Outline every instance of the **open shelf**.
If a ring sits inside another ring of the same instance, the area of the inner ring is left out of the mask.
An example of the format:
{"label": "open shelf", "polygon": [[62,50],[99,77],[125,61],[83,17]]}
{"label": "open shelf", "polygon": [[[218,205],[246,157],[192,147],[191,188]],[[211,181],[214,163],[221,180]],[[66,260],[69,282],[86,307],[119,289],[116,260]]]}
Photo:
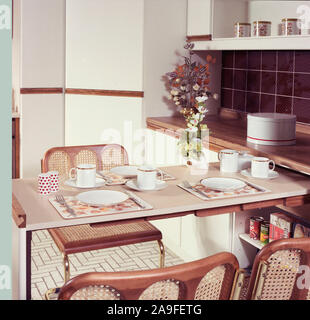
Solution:
{"label": "open shelf", "polygon": [[200,51],[201,50],[289,50],[310,49],[310,35],[299,35],[297,36],[279,36],[257,37],[235,38],[215,38],[210,41],[194,41],[194,50]]}
{"label": "open shelf", "polygon": [[255,247],[259,249],[261,249],[264,247],[264,243],[263,245],[260,240],[255,240],[251,238],[249,234],[239,234],[239,238],[245,241]]}

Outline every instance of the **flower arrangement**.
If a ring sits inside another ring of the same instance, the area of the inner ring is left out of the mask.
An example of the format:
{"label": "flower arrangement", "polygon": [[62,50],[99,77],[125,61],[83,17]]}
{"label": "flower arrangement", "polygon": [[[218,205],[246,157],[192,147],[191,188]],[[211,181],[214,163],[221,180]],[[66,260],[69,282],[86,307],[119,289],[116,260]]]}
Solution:
{"label": "flower arrangement", "polygon": [[183,47],[189,51],[189,57],[184,57],[185,64],[181,65],[178,65],[174,71],[166,74],[168,81],[168,87],[170,91],[170,99],[174,101],[175,105],[180,108],[180,112],[185,118],[188,127],[198,127],[203,120],[208,110],[206,106],[206,101],[211,97],[218,100],[218,95],[210,92],[209,83],[210,85],[210,74],[209,67],[210,63],[215,63],[217,60],[210,55],[207,55],[205,65],[192,61],[194,43],[188,43]]}
{"label": "flower arrangement", "polygon": [[180,110],[180,113],[184,116],[187,126],[187,128],[181,138],[179,144],[182,155],[188,159],[199,159],[202,153],[202,141],[208,132],[207,124],[201,124],[208,110],[206,104],[207,100],[211,97],[217,100],[218,98],[218,94],[212,94],[210,90],[210,73],[209,68],[211,63],[214,64],[217,60],[210,55],[207,55],[205,64],[192,61],[194,44],[192,43],[188,43],[183,47],[188,50],[189,56],[184,58],[184,65],[178,65],[174,71],[166,74],[168,80],[167,86],[170,93],[170,98]]}

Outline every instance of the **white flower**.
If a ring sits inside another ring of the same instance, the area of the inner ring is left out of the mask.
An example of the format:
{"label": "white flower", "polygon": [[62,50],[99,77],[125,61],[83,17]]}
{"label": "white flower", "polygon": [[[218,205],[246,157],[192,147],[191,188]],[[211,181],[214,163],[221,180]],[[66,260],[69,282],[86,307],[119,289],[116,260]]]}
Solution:
{"label": "white flower", "polygon": [[186,86],[180,86],[180,88],[183,92],[184,91],[186,90]]}
{"label": "white flower", "polygon": [[184,95],[181,96],[182,99],[186,99],[186,96]]}
{"label": "white flower", "polygon": [[171,90],[170,94],[171,92],[171,95],[175,96],[176,94],[177,96],[179,92],[176,90]]}
{"label": "white flower", "polygon": [[208,98],[209,97],[204,96],[202,97],[197,97],[195,98],[198,103],[202,103],[206,101]]}
{"label": "white flower", "polygon": [[177,82],[175,83],[179,83],[180,81],[180,79],[178,77],[175,81]]}
{"label": "white flower", "polygon": [[216,92],[214,95],[213,93],[213,98],[216,100],[218,100],[219,96]]}
{"label": "white flower", "polygon": [[207,112],[207,108],[206,108],[203,106],[198,106],[198,108],[197,108],[200,113],[206,113]]}
{"label": "white flower", "polygon": [[180,105],[180,102],[178,101],[175,102],[176,105]]}
{"label": "white flower", "polygon": [[173,99],[174,101],[178,101],[179,99],[176,95]]}
{"label": "white flower", "polygon": [[193,88],[195,91],[199,90],[200,86],[197,84],[196,83],[193,87]]}

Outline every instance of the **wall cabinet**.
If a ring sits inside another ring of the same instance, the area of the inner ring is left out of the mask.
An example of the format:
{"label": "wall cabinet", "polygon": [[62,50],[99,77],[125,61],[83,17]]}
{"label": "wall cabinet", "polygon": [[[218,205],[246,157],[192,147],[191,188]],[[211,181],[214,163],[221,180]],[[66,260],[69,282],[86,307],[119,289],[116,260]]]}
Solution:
{"label": "wall cabinet", "polygon": [[[241,50],[245,49],[249,50],[254,49],[310,49],[310,39],[308,17],[310,10],[309,1],[292,1],[274,0],[270,1],[248,0],[189,0],[188,5],[188,36],[212,34],[212,41],[195,41],[195,50]],[[257,20],[272,21],[271,36],[267,37],[262,37],[234,38],[234,24],[237,22],[247,22],[252,23]],[[305,19],[305,25],[302,25],[300,36],[290,36],[286,37],[280,35],[280,27],[282,18],[296,18]]]}

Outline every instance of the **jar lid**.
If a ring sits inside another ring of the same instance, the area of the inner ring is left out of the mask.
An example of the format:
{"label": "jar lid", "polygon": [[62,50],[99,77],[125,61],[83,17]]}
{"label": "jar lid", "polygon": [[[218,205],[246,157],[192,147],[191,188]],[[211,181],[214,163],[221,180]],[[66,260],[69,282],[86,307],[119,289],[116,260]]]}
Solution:
{"label": "jar lid", "polygon": [[281,113],[252,113],[254,114],[249,114],[247,115],[248,119],[256,119],[261,121],[276,122],[290,121],[295,120],[296,122],[296,115],[292,115]]}
{"label": "jar lid", "polygon": [[294,18],[284,18],[283,17],[282,22],[289,21],[300,21],[300,19]]}
{"label": "jar lid", "polygon": [[254,21],[253,23],[255,24],[260,23],[271,24],[271,21]]}
{"label": "jar lid", "polygon": [[252,25],[250,23],[240,22],[236,22],[235,25],[250,25],[248,26]]}

